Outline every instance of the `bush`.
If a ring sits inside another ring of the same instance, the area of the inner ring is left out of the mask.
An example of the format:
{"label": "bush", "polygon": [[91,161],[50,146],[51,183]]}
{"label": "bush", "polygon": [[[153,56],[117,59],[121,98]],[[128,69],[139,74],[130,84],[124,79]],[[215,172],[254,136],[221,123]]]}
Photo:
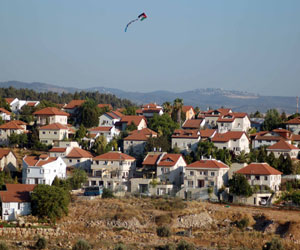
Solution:
{"label": "bush", "polygon": [[159,226],[169,224],[172,222],[172,214],[168,213],[170,214],[165,214],[159,215],[155,217],[155,223]]}
{"label": "bush", "polygon": [[114,195],[112,190],[105,188],[103,189],[102,198],[114,198]]}
{"label": "bush", "polygon": [[249,226],[249,219],[247,218],[242,218],[241,220],[237,221],[236,222],[236,226],[240,229],[242,230],[243,229]]}
{"label": "bush", "polygon": [[190,244],[183,240],[177,245],[176,250],[194,250],[195,248],[193,244]]}
{"label": "bush", "polygon": [[166,211],[181,210],[185,208],[186,206],[186,205],[182,199],[178,198],[162,199],[160,198],[155,201],[155,208],[161,210]]}
{"label": "bush", "polygon": [[125,250],[128,248],[122,243],[117,244],[114,248],[114,250]]}
{"label": "bush", "polygon": [[171,234],[170,228],[166,226],[160,226],[162,227],[158,227],[156,231],[157,231],[157,235],[160,237],[169,237]]}
{"label": "bush", "polygon": [[78,240],[72,248],[72,250],[88,250],[92,249],[90,245],[87,241],[80,239],[82,240]]}
{"label": "bush", "polygon": [[39,237],[35,245],[35,248],[38,249],[45,249],[47,246],[47,242],[45,238],[43,237]]}
{"label": "bush", "polygon": [[176,248],[176,246],[174,244],[170,243],[167,244],[162,246],[158,246],[154,249],[157,250],[175,250]]}
{"label": "bush", "polygon": [[0,242],[0,250],[9,250],[8,246],[3,242]]}
{"label": "bush", "polygon": [[268,242],[264,245],[263,245],[262,249],[265,250],[282,250],[284,249],[281,242],[276,238],[274,238],[269,242]]}

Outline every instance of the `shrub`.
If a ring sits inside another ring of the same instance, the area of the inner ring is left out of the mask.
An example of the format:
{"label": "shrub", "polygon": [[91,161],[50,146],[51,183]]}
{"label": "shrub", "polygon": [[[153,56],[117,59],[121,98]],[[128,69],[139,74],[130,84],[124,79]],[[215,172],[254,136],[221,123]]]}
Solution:
{"label": "shrub", "polygon": [[185,208],[186,206],[186,205],[182,199],[178,198],[162,199],[160,198],[155,201],[155,208],[161,210],[166,211],[181,210]]}
{"label": "shrub", "polygon": [[172,221],[172,214],[162,214],[164,215],[159,215],[155,217],[155,223],[159,226],[166,224],[170,224]]}
{"label": "shrub", "polygon": [[284,249],[281,242],[276,238],[274,238],[269,242],[268,242],[264,245],[263,245],[262,249],[265,250],[282,250]]}
{"label": "shrub", "polygon": [[181,242],[177,245],[176,250],[194,250],[195,248],[193,244],[190,244],[183,240],[181,241],[179,241]]}
{"label": "shrub", "polygon": [[114,198],[114,195],[112,190],[105,188],[103,189],[102,198]]}
{"label": "shrub", "polygon": [[114,250],[125,250],[128,248],[122,243],[117,244],[114,248]]}
{"label": "shrub", "polygon": [[174,244],[170,243],[167,244],[162,246],[158,246],[154,249],[157,250],[175,250],[176,248],[176,246]]}
{"label": "shrub", "polygon": [[92,249],[90,245],[87,241],[80,239],[82,240],[78,240],[72,248],[72,250],[88,250]]}
{"label": "shrub", "polygon": [[249,226],[249,219],[247,218],[242,218],[241,220],[237,221],[236,222],[236,226],[240,229],[242,230],[243,229]]}
{"label": "shrub", "polygon": [[0,242],[0,250],[9,250],[8,246],[3,242]]}
{"label": "shrub", "polygon": [[39,237],[35,245],[35,248],[38,249],[45,249],[47,246],[47,242],[45,238],[43,237]]}
{"label": "shrub", "polygon": [[166,226],[160,226],[162,227],[158,227],[156,231],[157,231],[157,235],[160,237],[169,237],[171,234],[170,228]]}

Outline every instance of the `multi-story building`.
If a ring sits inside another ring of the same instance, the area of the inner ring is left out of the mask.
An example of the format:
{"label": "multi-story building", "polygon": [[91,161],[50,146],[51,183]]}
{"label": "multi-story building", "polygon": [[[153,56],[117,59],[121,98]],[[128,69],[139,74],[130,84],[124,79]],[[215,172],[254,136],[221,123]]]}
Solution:
{"label": "multi-story building", "polygon": [[57,108],[53,107],[48,107],[43,109],[42,109],[35,112],[33,114],[37,119],[37,125],[41,125],[40,126],[48,124],[59,123],[65,125],[67,125],[68,117],[71,116],[67,113]]}

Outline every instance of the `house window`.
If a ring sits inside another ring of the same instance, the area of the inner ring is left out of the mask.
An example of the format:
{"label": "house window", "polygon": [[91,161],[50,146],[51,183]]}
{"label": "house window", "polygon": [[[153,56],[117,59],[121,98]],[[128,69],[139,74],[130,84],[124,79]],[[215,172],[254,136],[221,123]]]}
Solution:
{"label": "house window", "polygon": [[44,173],[44,169],[41,169],[40,172],[42,175]]}
{"label": "house window", "polygon": [[190,171],[190,175],[193,176],[194,176],[194,171]]}
{"label": "house window", "polygon": [[77,162],[78,163],[81,161],[78,159]]}
{"label": "house window", "polygon": [[55,135],[57,135],[57,132],[54,132]]}
{"label": "house window", "polygon": [[169,167],[168,169],[167,167],[165,170],[165,173],[169,173],[170,171]]}
{"label": "house window", "polygon": [[266,182],[268,180],[268,176],[265,176],[264,179]]}
{"label": "house window", "polygon": [[45,134],[45,131],[43,131],[42,134]]}
{"label": "house window", "polygon": [[211,176],[215,176],[215,172],[211,172]]}
{"label": "house window", "polygon": [[73,162],[72,161],[72,159],[69,159],[69,163]]}
{"label": "house window", "polygon": [[30,169],[27,169],[27,173],[30,173]]}
{"label": "house window", "polygon": [[210,183],[210,186],[214,186],[214,182],[212,180]]}
{"label": "house window", "polygon": [[256,175],[258,176],[255,176],[256,181],[257,180],[260,180],[260,176]]}
{"label": "house window", "polygon": [[193,187],[193,181],[188,181],[188,187]]}

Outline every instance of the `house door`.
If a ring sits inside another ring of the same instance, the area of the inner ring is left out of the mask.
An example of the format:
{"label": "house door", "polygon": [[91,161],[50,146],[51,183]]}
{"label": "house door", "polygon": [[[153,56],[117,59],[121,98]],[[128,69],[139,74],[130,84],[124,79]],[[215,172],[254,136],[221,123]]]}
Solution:
{"label": "house door", "polygon": [[198,180],[198,187],[200,188],[204,187],[204,180]]}
{"label": "house door", "polygon": [[35,184],[39,184],[38,181],[40,180],[37,178],[34,179],[35,183]]}

